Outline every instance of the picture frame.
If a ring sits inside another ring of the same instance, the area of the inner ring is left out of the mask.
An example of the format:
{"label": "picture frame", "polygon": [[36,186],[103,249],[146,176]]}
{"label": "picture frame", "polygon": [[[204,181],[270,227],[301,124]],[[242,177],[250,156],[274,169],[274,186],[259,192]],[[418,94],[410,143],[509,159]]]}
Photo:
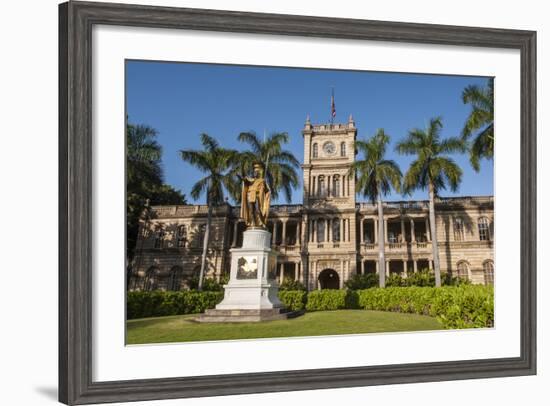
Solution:
{"label": "picture frame", "polygon": [[[536,374],[536,32],[515,30],[288,15],[99,3],[71,2],[59,5],[59,361],[59,400],[66,404],[81,404],[304,390],[405,383],[529,375]],[[92,63],[92,27],[97,24],[108,25],[227,32],[249,34],[272,34],[292,36],[494,48],[519,50],[521,62],[521,164],[520,306],[520,357],[424,363],[228,374],[188,377],[96,382],[92,378],[92,263],[94,256],[92,248]]]}

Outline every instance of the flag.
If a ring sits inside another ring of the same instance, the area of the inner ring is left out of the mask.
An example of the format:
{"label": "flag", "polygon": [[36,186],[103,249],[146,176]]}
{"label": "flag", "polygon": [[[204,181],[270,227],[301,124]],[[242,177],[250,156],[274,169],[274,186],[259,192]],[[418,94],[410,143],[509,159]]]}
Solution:
{"label": "flag", "polygon": [[333,120],[336,116],[336,112],[334,96],[334,89],[332,89],[331,102],[331,116]]}

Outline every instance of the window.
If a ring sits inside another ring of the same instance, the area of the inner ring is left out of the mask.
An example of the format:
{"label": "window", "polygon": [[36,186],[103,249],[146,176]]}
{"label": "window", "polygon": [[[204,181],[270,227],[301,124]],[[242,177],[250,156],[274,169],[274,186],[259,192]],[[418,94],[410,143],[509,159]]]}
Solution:
{"label": "window", "polygon": [[186,225],[179,225],[177,229],[177,247],[180,248],[184,248],[186,244],[187,240],[187,229]]}
{"label": "window", "polygon": [[346,155],[346,143],[344,142],[342,142],[340,146],[341,157],[345,157]]}
{"label": "window", "polygon": [[317,225],[317,242],[324,242],[325,240],[325,220],[323,219],[319,219],[316,221]]}
{"label": "window", "polygon": [[326,191],[325,182],[324,176],[319,176],[319,180],[318,195],[322,197],[323,197],[326,195]]}
{"label": "window", "polygon": [[183,274],[183,270],[180,266],[175,266],[171,268],[169,275],[168,285],[168,289],[173,291],[177,291],[181,289],[181,282]]}
{"label": "window", "polygon": [[340,242],[340,220],[339,218],[335,218],[332,222],[332,238],[334,242]]}
{"label": "window", "polygon": [[486,285],[493,285],[494,283],[494,263],[490,260],[483,262],[484,280]]}
{"label": "window", "polygon": [[154,247],[155,248],[163,248],[164,243],[165,233],[164,229],[160,226],[158,226],[156,232]]}
{"label": "window", "polygon": [[467,262],[463,261],[457,264],[457,275],[459,278],[466,279],[466,280],[469,279],[469,268]]}
{"label": "window", "polygon": [[489,222],[487,218],[483,217],[478,220],[478,225],[479,237],[480,241],[486,241],[490,240],[489,226]]}
{"label": "window", "polygon": [[391,243],[397,243],[398,241],[398,239],[396,233],[394,231],[388,230],[388,242]]}
{"label": "window", "polygon": [[454,237],[455,241],[463,241],[464,239],[464,224],[462,219],[460,218],[455,218],[454,223]]}
{"label": "window", "polygon": [[146,271],[144,283],[144,290],[147,291],[151,291],[156,289],[157,287],[157,268],[153,267],[151,267]]}
{"label": "window", "polygon": [[204,245],[204,238],[206,231],[206,224],[201,224],[199,227],[198,240],[198,244],[201,249]]}
{"label": "window", "polygon": [[313,158],[317,158],[318,156],[318,144],[316,143],[313,144],[312,156]]}
{"label": "window", "polygon": [[339,197],[340,195],[340,179],[339,175],[335,175],[333,179],[333,186],[332,195],[335,197]]}

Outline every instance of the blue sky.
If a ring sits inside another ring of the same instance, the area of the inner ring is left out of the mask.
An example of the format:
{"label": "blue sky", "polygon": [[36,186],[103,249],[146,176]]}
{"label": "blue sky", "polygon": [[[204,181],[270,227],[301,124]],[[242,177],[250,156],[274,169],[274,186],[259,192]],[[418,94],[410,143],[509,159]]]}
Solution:
{"label": "blue sky", "polygon": [[[189,203],[195,202],[188,194],[193,184],[203,176],[200,172],[182,161],[177,154],[180,149],[200,149],[199,133],[205,132],[214,137],[224,146],[237,149],[245,149],[236,139],[240,132],[247,131],[263,132],[286,131],[291,136],[287,148],[303,163],[303,142],[301,131],[308,113],[313,124],[330,122],[330,101],[331,87],[335,88],[336,122],[346,122],[350,113],[354,117],[358,131],[358,138],[370,137],[378,128],[383,128],[392,138],[387,157],[396,161],[405,172],[413,158],[396,154],[392,146],[411,129],[417,127],[424,128],[432,116],[443,116],[443,137],[459,135],[470,108],[462,104],[460,96],[463,88],[470,84],[486,84],[487,78],[475,77],[305,69],[140,61],[126,61],[126,98],[128,118],[131,123],[148,125],[159,131],[158,141],[163,146],[163,166],[166,182],[185,193]],[[458,192],[442,191],[441,196],[493,195],[493,162],[482,161],[480,173],[475,173],[464,155],[452,156],[463,170],[463,180]],[[292,203],[302,203],[301,185],[293,194]],[[427,191],[416,191],[411,199],[427,199]],[[404,200],[400,194],[391,193],[385,200]],[[195,203],[204,203],[203,197]]]}

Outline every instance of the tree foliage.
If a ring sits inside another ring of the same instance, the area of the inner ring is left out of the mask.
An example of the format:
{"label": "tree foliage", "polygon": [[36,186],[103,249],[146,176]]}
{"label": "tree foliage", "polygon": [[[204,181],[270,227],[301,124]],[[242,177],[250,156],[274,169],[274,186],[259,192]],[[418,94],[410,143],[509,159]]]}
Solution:
{"label": "tree foliage", "polygon": [[151,205],[174,204],[186,204],[185,195],[172,187],[163,183],[163,172],[161,164],[162,149],[157,140],[157,132],[154,128],[144,125],[127,124],[126,133],[126,147],[127,151],[126,158],[126,179],[127,241],[127,256],[129,260],[133,257],[136,244],[139,225],[139,218],[146,206],[147,202]]}
{"label": "tree foliage", "polygon": [[262,139],[253,132],[241,132],[238,137],[239,141],[248,145],[249,149],[238,154],[231,173],[236,181],[231,191],[232,198],[237,202],[240,202],[240,183],[243,177],[251,173],[253,163],[258,161],[264,164],[266,171],[265,177],[270,188],[273,199],[278,199],[281,192],[289,203],[291,200],[292,194],[292,190],[298,186],[299,182],[299,177],[297,171],[300,167],[299,162],[293,154],[289,151],[284,149],[284,144],[289,143],[289,135],[285,132],[275,132]]}
{"label": "tree foliage", "polygon": [[480,168],[480,160],[483,158],[492,159],[494,152],[494,79],[490,78],[486,86],[469,85],[463,90],[462,97],[462,103],[471,105],[471,110],[462,131],[462,137],[464,141],[469,141],[473,137],[469,146],[470,161],[473,168],[478,172]]}
{"label": "tree foliage", "polygon": [[436,197],[441,190],[449,189],[454,192],[458,189],[462,178],[462,170],[448,154],[466,151],[466,145],[460,138],[454,137],[442,139],[441,132],[443,124],[440,116],[431,119],[427,128],[423,129],[416,128],[409,131],[408,136],[396,144],[396,150],[400,153],[406,155],[415,155],[416,159],[411,164],[403,179],[403,192],[408,194],[417,189],[426,190],[432,184]]}

